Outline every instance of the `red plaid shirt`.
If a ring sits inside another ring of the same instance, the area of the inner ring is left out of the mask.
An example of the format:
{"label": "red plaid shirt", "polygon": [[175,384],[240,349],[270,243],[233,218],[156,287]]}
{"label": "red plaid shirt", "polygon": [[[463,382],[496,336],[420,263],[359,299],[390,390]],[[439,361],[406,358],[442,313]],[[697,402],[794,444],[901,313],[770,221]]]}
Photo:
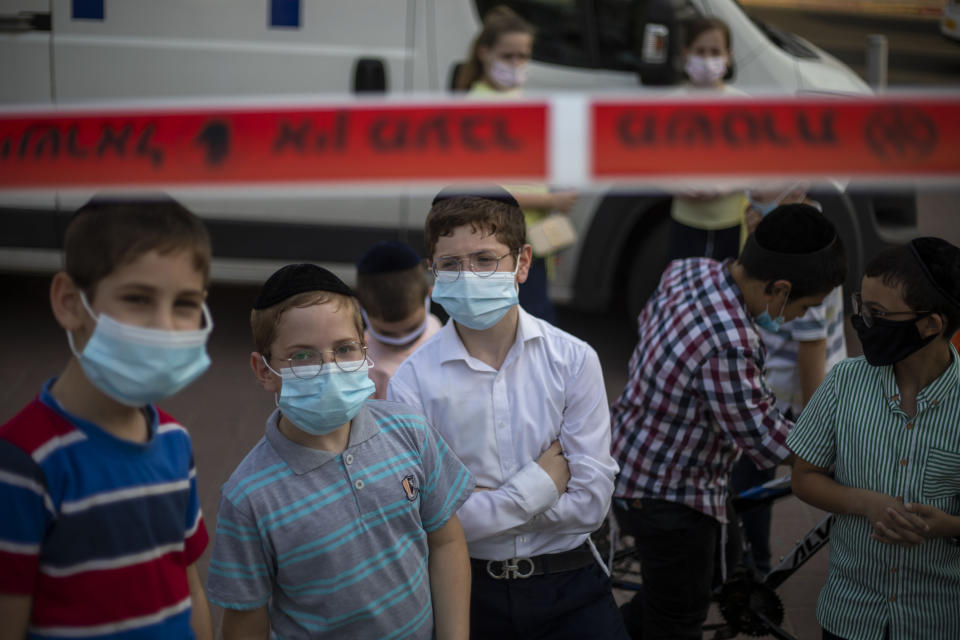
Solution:
{"label": "red plaid shirt", "polygon": [[704,257],[671,262],[639,318],[639,340],[629,364],[630,377],[622,394],[612,407],[612,451],[621,468],[614,495],[621,498],[656,498],[684,504],[725,522],[726,479],[741,449],[762,468],[774,466],[791,454],[784,442],[792,425],[775,407],[775,399],[764,379],[765,350],[740,290],[725,264]]}

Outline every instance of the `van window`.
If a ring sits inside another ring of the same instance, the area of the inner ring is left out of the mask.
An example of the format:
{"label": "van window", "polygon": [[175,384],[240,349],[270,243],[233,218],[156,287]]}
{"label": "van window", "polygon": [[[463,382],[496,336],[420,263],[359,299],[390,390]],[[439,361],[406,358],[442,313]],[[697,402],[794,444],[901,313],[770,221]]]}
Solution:
{"label": "van window", "polygon": [[477,0],[478,11],[481,18],[492,8],[499,5],[504,5],[509,7],[534,26],[537,34],[534,45],[533,58],[538,61],[576,67],[595,67],[594,57],[589,53],[585,33],[585,18],[583,10],[585,2],[574,0]]}
{"label": "van window", "polygon": [[[568,66],[630,71],[638,69],[636,38],[641,37],[642,24],[637,24],[646,13],[647,0],[477,0],[479,15],[483,16],[496,5],[508,6],[537,28],[537,34],[532,57],[538,61]],[[695,11],[689,1],[683,4],[683,12],[688,13]]]}

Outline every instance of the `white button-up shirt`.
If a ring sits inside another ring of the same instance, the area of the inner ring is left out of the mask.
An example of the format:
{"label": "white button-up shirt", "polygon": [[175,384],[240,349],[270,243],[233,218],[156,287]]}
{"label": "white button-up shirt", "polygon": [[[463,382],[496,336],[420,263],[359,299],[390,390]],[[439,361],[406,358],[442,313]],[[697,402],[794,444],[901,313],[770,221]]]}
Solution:
{"label": "white button-up shirt", "polygon": [[[600,363],[596,352],[584,342],[520,310],[517,336],[499,371],[468,354],[451,321],[400,366],[388,385],[387,399],[408,404],[422,411],[473,475],[478,486],[493,489],[474,492],[458,512],[473,558],[500,560],[567,551],[580,545],[602,522],[607,513],[618,468],[610,453],[610,418]],[[549,475],[535,461],[558,438],[572,474],[565,493],[559,495]]]}

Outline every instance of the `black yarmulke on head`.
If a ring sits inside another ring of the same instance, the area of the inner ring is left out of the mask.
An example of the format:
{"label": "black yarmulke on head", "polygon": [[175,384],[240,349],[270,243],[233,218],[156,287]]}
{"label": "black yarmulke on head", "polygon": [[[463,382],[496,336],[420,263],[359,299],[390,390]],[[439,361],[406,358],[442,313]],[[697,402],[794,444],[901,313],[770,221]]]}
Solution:
{"label": "black yarmulke on head", "polygon": [[383,241],[376,244],[365,252],[356,265],[358,274],[363,275],[386,273],[406,270],[416,267],[422,263],[421,258],[414,249],[405,243],[393,241]]}
{"label": "black yarmulke on head", "polygon": [[432,205],[445,200],[464,198],[480,198],[503,203],[510,206],[519,207],[517,200],[504,188],[495,184],[484,184],[472,186],[455,185],[447,186],[438,193],[432,201]]}
{"label": "black yarmulke on head", "polygon": [[765,249],[784,254],[811,254],[827,247],[833,243],[837,236],[835,228],[821,212],[814,207],[801,203],[794,203],[779,206],[763,218],[753,234],[758,244]]}
{"label": "black yarmulke on head", "polygon": [[921,237],[911,241],[909,245],[911,251],[923,270],[926,277],[938,292],[954,307],[960,307],[960,249],[949,242],[940,238],[932,237]]}
{"label": "black yarmulke on head", "polygon": [[349,296],[355,296],[354,291],[339,278],[327,269],[308,263],[286,265],[270,276],[261,289],[252,307],[256,310],[265,309],[281,302],[297,294],[316,291],[326,291]]}

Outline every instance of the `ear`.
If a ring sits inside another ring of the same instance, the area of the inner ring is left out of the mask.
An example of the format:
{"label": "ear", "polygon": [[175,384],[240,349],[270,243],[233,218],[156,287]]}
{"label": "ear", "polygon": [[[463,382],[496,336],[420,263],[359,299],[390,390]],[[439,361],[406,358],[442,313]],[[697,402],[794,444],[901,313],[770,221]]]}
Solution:
{"label": "ear", "polygon": [[74,332],[86,328],[88,321],[94,321],[83,305],[79,289],[69,275],[62,271],[55,274],[51,282],[50,293],[50,301],[53,314],[58,323],[66,331]]}
{"label": "ear", "polygon": [[765,290],[765,296],[770,299],[786,295],[788,295],[792,289],[792,283],[784,279],[780,279],[767,283]]}
{"label": "ear", "polygon": [[532,262],[532,246],[526,243],[521,249],[518,258],[519,267],[517,273],[517,280],[518,284],[522,284],[527,280]]}
{"label": "ear", "polygon": [[921,335],[924,338],[941,334],[945,327],[945,322],[941,315],[935,313],[918,321],[918,328]]}
{"label": "ear", "polygon": [[257,352],[250,353],[250,366],[259,384],[267,391],[274,393],[280,393],[282,386],[282,382],[267,366],[262,355]]}

